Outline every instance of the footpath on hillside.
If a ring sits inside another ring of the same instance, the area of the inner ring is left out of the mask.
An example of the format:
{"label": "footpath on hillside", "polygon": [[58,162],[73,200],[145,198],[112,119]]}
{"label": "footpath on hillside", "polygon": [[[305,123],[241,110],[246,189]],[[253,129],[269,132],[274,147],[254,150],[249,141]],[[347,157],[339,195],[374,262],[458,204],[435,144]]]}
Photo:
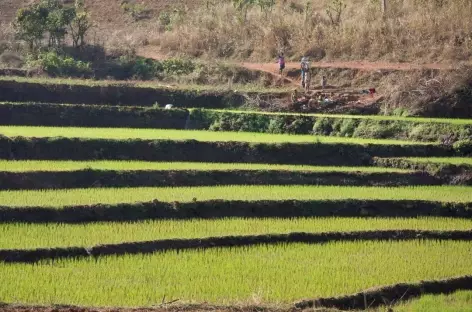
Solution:
{"label": "footpath on hillside", "polygon": [[[309,92],[302,91],[300,87],[301,83],[300,63],[296,62],[287,62],[284,76],[279,75],[278,65],[275,61],[270,63],[258,62],[230,62],[229,64],[243,68],[252,71],[258,71],[269,75],[273,85],[288,87],[293,87],[293,91],[290,98],[284,99],[284,103],[279,105],[290,111],[298,111],[332,113],[337,113],[354,112],[362,114],[375,114],[379,111],[379,107],[378,103],[382,100],[385,92],[372,85],[365,89],[350,87],[343,85],[330,84],[329,78],[327,87],[322,90],[320,81],[312,80]],[[457,69],[458,65],[439,63],[416,64],[412,63],[379,62],[357,61],[335,61],[331,62],[324,61],[320,62],[310,62],[312,69],[341,70],[353,70],[367,75],[372,72],[393,71],[403,71],[436,70],[440,71]],[[165,59],[166,56],[149,48],[145,48],[138,51],[138,55],[148,58],[159,60]]]}

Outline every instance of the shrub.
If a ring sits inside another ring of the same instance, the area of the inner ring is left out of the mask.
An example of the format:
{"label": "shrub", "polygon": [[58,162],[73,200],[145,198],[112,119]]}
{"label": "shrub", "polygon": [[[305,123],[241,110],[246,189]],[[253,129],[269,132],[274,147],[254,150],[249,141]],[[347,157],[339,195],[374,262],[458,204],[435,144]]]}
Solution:
{"label": "shrub", "polygon": [[134,20],[134,21],[138,21],[142,19],[148,18],[150,10],[143,4],[132,2],[127,1],[129,0],[123,0],[120,5],[123,10],[131,16]]}
{"label": "shrub", "polygon": [[20,67],[24,64],[24,61],[22,57],[18,54],[13,52],[6,51],[0,54],[0,63],[3,64],[7,65],[9,67],[19,68]]}
{"label": "shrub", "polygon": [[183,75],[192,73],[197,68],[196,64],[192,61],[191,60],[187,60],[172,58],[173,59],[169,59],[162,61],[162,68],[164,72],[164,73],[168,74]]}
{"label": "shrub", "polygon": [[60,55],[56,52],[52,51],[48,51],[39,54],[37,58],[35,58],[31,55],[28,56],[27,65],[30,67],[39,67],[46,72],[51,75],[60,76],[83,76],[91,73],[92,72],[90,63],[77,60],[69,56]]}
{"label": "shrub", "polygon": [[320,117],[322,118],[317,118],[313,126],[313,133],[316,135],[329,135],[332,133],[333,129],[332,124],[329,118]]}
{"label": "shrub", "polygon": [[267,132],[277,134],[284,133],[285,129],[285,121],[284,117],[280,116],[278,116],[276,117],[271,119],[269,123]]}
{"label": "shrub", "polygon": [[461,155],[468,156],[468,155],[472,155],[472,140],[460,140],[462,141],[458,141],[455,143],[453,145],[454,150]]}

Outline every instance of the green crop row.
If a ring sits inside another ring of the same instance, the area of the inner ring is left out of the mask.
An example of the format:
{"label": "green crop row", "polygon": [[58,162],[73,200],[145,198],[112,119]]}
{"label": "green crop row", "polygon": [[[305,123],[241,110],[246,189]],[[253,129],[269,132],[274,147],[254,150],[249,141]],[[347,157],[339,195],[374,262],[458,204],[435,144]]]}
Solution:
{"label": "green crop row", "polygon": [[158,187],[124,188],[108,188],[49,190],[0,191],[0,206],[15,207],[60,207],[76,205],[110,204],[144,202],[156,200],[164,202],[181,202],[204,201],[220,199],[227,200],[242,200],[246,201],[267,200],[343,200],[347,199],[368,200],[418,200],[463,203],[472,202],[472,187],[462,186],[430,186],[396,187],[364,187],[342,186],[256,186],[245,185],[241,186],[191,187],[162,188]]}
{"label": "green crop row", "polygon": [[158,253],[151,255],[127,256],[77,260],[62,260],[32,265],[26,264],[0,264],[0,275],[2,279],[0,290],[3,302],[20,302],[24,304],[67,304],[87,306],[148,306],[160,304],[164,298],[169,301],[178,299],[180,303],[193,302],[230,303],[271,303],[292,302],[298,299],[322,297],[354,293],[374,286],[441,278],[470,274],[472,266],[472,243],[456,241],[419,241],[404,242],[344,242],[315,245],[298,244],[217,249]]}
{"label": "green crop row", "polygon": [[424,163],[449,164],[452,165],[472,165],[472,158],[470,157],[416,157],[412,157],[410,158],[401,158],[411,162]]}
{"label": "green crop row", "polygon": [[242,163],[209,163],[187,162],[160,162],[138,161],[50,161],[33,160],[17,161],[0,160],[0,172],[21,172],[44,171],[73,171],[89,169],[90,170],[114,170],[118,171],[151,170],[183,170],[207,171],[254,170],[280,171],[311,172],[361,172],[365,173],[378,172],[405,173],[412,172],[408,170],[393,168],[371,167],[350,167],[295,165],[260,164]]}
{"label": "green crop row", "polygon": [[[46,137],[38,138],[10,137],[0,136],[0,159],[19,160],[132,160],[228,163],[256,163],[343,166],[364,166],[372,164],[372,157],[434,157],[461,156],[460,151],[445,146],[426,144],[415,145],[383,144],[322,143],[273,143],[223,142],[219,141],[207,142],[192,140],[152,140],[130,139],[126,140],[78,138]],[[227,137],[211,137],[211,134],[197,132],[193,135],[201,135],[203,139],[217,139],[232,140]],[[248,140],[258,140],[257,136],[246,133]],[[275,138],[289,140],[296,136],[277,137]],[[100,136],[100,131],[91,131],[95,136]],[[181,133],[186,136],[192,135],[192,131]],[[175,138],[181,138],[182,134],[177,131]],[[110,129],[108,135],[119,134]],[[28,129],[27,134],[33,136],[32,129]],[[80,127],[73,134],[80,135]],[[262,135],[263,139],[268,139],[267,135]],[[82,130],[87,133],[87,128]]]}
{"label": "green crop row", "polygon": [[306,134],[311,133],[316,135],[346,137],[413,140],[418,141],[438,141],[442,138],[453,135],[459,140],[470,140],[472,133],[472,120],[456,120],[393,118],[375,117],[345,116],[304,115],[282,114],[268,114],[253,112],[243,112],[195,109],[190,111],[190,120],[194,121],[194,127],[216,131],[240,131],[274,133]]}
{"label": "green crop row", "polygon": [[[428,295],[423,295],[418,299],[413,300],[394,306],[394,311],[399,312],[468,312],[472,311],[472,291],[460,291],[450,294]],[[385,307],[374,311],[378,312],[385,312]]]}
{"label": "green crop row", "polygon": [[305,114],[264,113],[260,112],[190,109],[180,109],[166,110],[161,108],[105,106],[95,105],[38,104],[30,103],[0,103],[0,124],[7,125],[52,126],[109,127],[144,128],[175,129],[194,129],[218,131],[248,132],[282,134],[310,134],[326,136],[407,140],[437,142],[442,138],[454,135],[456,140],[470,140],[472,133],[472,119],[439,119],[374,116],[360,116]]}
{"label": "green crop row", "polygon": [[177,130],[118,128],[90,128],[68,127],[39,127],[17,126],[0,126],[0,134],[9,137],[17,137],[15,136],[40,138],[51,137],[101,139],[123,140],[128,139],[155,140],[192,140],[208,142],[229,142],[233,141],[242,142],[269,143],[335,143],[358,144],[368,144],[409,145],[413,144],[418,145],[427,143],[395,140],[387,140],[352,138],[347,138],[320,136],[304,135],[273,134],[242,132],[215,132],[192,130],[188,131],[184,130]]}
{"label": "green crop row", "polygon": [[199,219],[187,220],[169,220],[117,223],[67,224],[26,224],[22,223],[0,224],[0,249],[26,249],[83,246],[87,247],[102,244],[115,244],[125,242],[134,242],[176,238],[202,238],[206,237],[275,234],[298,232],[316,233],[323,232],[371,231],[384,230],[402,230],[406,229],[417,230],[472,230],[472,220],[466,219],[434,217],[404,218],[332,218],[305,218],[283,219],[274,218],[256,219],[244,219],[240,218],[230,219],[206,220]]}

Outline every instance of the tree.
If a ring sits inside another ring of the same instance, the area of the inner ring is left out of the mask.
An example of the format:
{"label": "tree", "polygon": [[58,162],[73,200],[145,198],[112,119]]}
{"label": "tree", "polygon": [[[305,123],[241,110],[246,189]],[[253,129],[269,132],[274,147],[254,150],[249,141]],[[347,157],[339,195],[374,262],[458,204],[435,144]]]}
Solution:
{"label": "tree", "polygon": [[83,6],[83,0],[76,0],[75,7],[65,7],[60,0],[42,0],[38,3],[19,9],[14,23],[14,27],[18,38],[25,41],[28,45],[31,51],[35,51],[41,44],[42,40],[47,33],[48,37],[48,46],[56,48],[62,46],[69,29],[72,39],[73,45],[76,47],[85,45],[85,37],[88,30],[92,27],[89,21],[89,17]]}
{"label": "tree", "polygon": [[15,20],[13,24],[17,38],[23,40],[27,43],[30,50],[36,50],[40,45],[40,43],[43,38],[45,30],[45,26],[47,22],[48,13],[49,13],[47,9],[38,4],[35,4],[31,6],[24,8],[20,8],[17,12]]}
{"label": "tree", "polygon": [[238,9],[243,17],[244,21],[248,20],[247,19],[247,13],[250,8],[255,5],[259,6],[262,12],[263,11],[267,11],[271,9],[275,4],[275,0],[233,0],[233,6]]}
{"label": "tree", "polygon": [[76,18],[76,13],[75,8],[64,8],[57,6],[50,9],[46,22],[46,30],[49,34],[49,47],[57,47],[61,46],[67,33],[67,28],[72,22]]}
{"label": "tree", "polygon": [[89,19],[89,14],[85,11],[78,13],[70,25],[70,31],[74,47],[81,47],[85,45],[85,37],[88,31],[92,26]]}
{"label": "tree", "polygon": [[341,23],[341,19],[342,13],[346,7],[346,4],[342,1],[344,0],[331,0],[331,2],[328,6],[326,10],[326,12],[333,26],[339,26]]}

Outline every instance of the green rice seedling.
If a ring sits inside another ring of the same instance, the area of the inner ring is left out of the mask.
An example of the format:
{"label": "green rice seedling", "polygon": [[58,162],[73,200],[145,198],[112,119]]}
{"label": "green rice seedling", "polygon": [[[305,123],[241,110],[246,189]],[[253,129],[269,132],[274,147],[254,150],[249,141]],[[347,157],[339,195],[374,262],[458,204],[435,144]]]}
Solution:
{"label": "green rice seedling", "polygon": [[234,141],[266,143],[313,143],[317,142],[324,143],[369,144],[386,144],[405,145],[417,144],[425,145],[430,143],[394,140],[369,139],[353,138],[329,137],[306,135],[270,134],[262,133],[240,132],[219,132],[188,130],[148,129],[120,128],[90,128],[68,127],[50,127],[16,126],[0,126],[0,134],[9,137],[19,136],[28,137],[55,137],[78,138],[101,139],[111,139],[122,140],[126,139],[169,140],[195,140],[200,141],[215,142],[219,141],[224,142]]}
{"label": "green rice seedling", "polygon": [[[209,91],[227,93],[227,84],[216,85],[208,84],[192,84],[192,83],[173,85],[165,84],[154,81],[134,81],[130,82],[107,80],[78,79],[68,78],[34,77],[0,76],[0,81],[6,80],[10,81],[13,80],[19,83],[33,83],[45,85],[87,86],[96,86],[107,87],[119,85],[125,85],[131,88],[147,88],[167,90],[177,90],[195,92]],[[288,87],[264,87],[260,85],[248,83],[250,84],[234,84],[233,87],[240,92],[268,93],[275,94],[284,94],[292,91],[292,89]]]}
{"label": "green rice seedling", "polygon": [[244,219],[240,218],[215,220],[177,220],[149,221],[129,223],[115,223],[69,224],[26,224],[22,223],[0,224],[0,249],[24,249],[99,245],[175,238],[196,238],[238,235],[249,235],[276,234],[295,232],[309,232],[313,233],[322,232],[381,230],[400,230],[404,229],[421,230],[472,230],[472,219],[426,217],[419,218],[305,218],[283,219]]}
{"label": "green rice seedling", "polygon": [[370,200],[423,200],[443,202],[472,202],[472,187],[464,186],[423,186],[401,187],[363,187],[341,186],[253,186],[244,185],[240,186],[194,187],[173,187],[169,188],[153,187],[123,188],[102,188],[80,189],[0,191],[0,205],[12,207],[60,207],[72,205],[88,205],[100,203],[109,204],[143,202],[155,200],[166,202],[186,202],[222,199],[223,200],[244,200],[248,201],[263,200],[342,200],[347,199]]}
{"label": "green rice seedling", "polygon": [[222,171],[239,170],[278,170],[291,171],[322,172],[363,172],[367,173],[376,172],[386,172],[407,173],[412,171],[393,168],[369,167],[350,167],[320,166],[298,165],[284,165],[262,164],[240,163],[205,163],[183,162],[160,162],[138,161],[54,161],[33,160],[17,161],[0,160],[0,171],[13,172],[48,171],[71,171],[88,169],[97,170],[115,170],[119,171],[140,170],[192,170],[201,171],[218,170]]}
{"label": "green rice seedling", "polygon": [[428,162],[433,163],[439,163],[455,165],[472,165],[472,158],[470,157],[435,157],[427,158],[429,157],[426,157],[422,158],[401,158],[410,161],[424,163]]}
{"label": "green rice seedling", "polygon": [[36,264],[0,264],[1,279],[0,292],[3,302],[20,302],[24,304],[68,304],[86,306],[148,306],[160,304],[164,297],[169,301],[178,299],[179,303],[194,302],[203,302],[229,304],[242,303],[289,303],[299,299],[341,295],[357,292],[375,286],[442,278],[470,274],[472,269],[472,243],[456,241],[418,241],[403,242],[339,242],[320,245],[300,244],[260,246],[158,253],[150,255],[141,255],[87,259],[72,259]]}
{"label": "green rice seedling", "polygon": [[[472,291],[459,291],[451,294],[429,295],[422,296],[418,299],[416,299],[394,306],[394,311],[399,312],[468,312],[472,311]],[[385,311],[385,307],[384,309],[377,309],[378,312]]]}

